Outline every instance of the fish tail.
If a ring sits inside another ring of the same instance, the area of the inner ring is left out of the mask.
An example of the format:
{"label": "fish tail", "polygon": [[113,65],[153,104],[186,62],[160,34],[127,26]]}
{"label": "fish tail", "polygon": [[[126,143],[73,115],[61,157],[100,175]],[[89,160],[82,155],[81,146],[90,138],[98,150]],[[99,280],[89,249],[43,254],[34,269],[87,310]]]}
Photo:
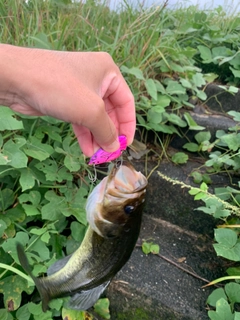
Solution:
{"label": "fish tail", "polygon": [[48,304],[51,299],[51,297],[48,290],[47,289],[44,284],[44,280],[40,278],[34,276],[32,273],[31,267],[29,263],[23,247],[20,243],[17,243],[17,251],[18,257],[22,267],[29,276],[31,276],[36,286],[41,297],[42,303],[42,308],[43,312],[46,312],[48,309]]}

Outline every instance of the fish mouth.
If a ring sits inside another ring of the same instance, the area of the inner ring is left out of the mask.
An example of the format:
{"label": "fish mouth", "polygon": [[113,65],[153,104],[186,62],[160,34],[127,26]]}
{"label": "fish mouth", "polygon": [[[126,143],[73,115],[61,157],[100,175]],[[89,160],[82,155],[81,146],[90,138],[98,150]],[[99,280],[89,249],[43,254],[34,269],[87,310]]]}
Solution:
{"label": "fish mouth", "polygon": [[146,187],[148,182],[145,176],[140,172],[136,171],[130,163],[125,161],[118,166],[113,167],[109,175],[102,180],[94,189],[88,198],[86,206],[87,219],[91,228],[101,236],[106,237],[118,235],[124,225],[130,217],[125,210],[126,206],[135,210],[143,205],[145,199]]}
{"label": "fish mouth", "polygon": [[145,176],[140,172],[136,171],[132,165],[128,162],[125,161],[118,166],[113,167],[113,168],[107,180],[105,188],[105,194],[109,193],[113,196],[119,196],[119,194],[127,194],[138,193],[145,189],[147,184],[147,180]]}

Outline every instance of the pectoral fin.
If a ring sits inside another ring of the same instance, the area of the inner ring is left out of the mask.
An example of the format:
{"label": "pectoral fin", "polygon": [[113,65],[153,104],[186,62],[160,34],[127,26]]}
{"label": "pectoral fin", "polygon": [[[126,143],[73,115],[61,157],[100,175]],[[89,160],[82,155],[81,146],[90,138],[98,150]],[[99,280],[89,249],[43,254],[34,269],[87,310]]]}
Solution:
{"label": "pectoral fin", "polygon": [[96,302],[107,287],[109,285],[110,281],[108,281],[98,286],[98,287],[88,290],[80,291],[79,293],[75,293],[71,298],[69,302],[69,307],[72,309],[82,310],[86,310],[92,307]]}
{"label": "pectoral fin", "polygon": [[47,275],[49,276],[57,272],[63,268],[67,263],[71,257],[73,255],[71,254],[67,256],[66,256],[63,258],[57,261],[50,266],[47,271]]}

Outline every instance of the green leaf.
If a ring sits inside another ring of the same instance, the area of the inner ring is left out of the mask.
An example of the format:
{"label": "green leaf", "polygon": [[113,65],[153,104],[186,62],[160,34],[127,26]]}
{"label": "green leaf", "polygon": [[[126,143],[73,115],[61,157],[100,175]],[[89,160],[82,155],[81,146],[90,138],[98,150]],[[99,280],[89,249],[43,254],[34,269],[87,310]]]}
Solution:
{"label": "green leaf", "polygon": [[195,73],[192,78],[193,81],[196,86],[197,87],[201,87],[205,85],[206,83],[205,79],[204,78],[202,73]]}
{"label": "green leaf", "polygon": [[31,137],[30,137],[28,142],[27,143],[24,148],[25,153],[29,156],[30,156],[40,161],[44,161],[46,159],[50,157],[50,156],[54,151],[54,150],[50,145],[41,143],[41,141],[33,136]]}
{"label": "green leaf", "polygon": [[215,238],[218,243],[213,245],[216,252],[218,256],[221,256],[227,259],[234,261],[240,261],[240,242],[237,242],[237,235],[233,230],[225,229],[221,229],[216,229],[215,232]]}
{"label": "green leaf", "polygon": [[[89,320],[93,320],[92,316],[88,313],[85,311],[73,310],[67,309],[63,307],[62,312],[62,319],[67,320],[84,320],[88,319]],[[88,317],[88,318],[85,317],[89,316]]]}
{"label": "green leaf", "polygon": [[200,55],[203,61],[203,63],[209,63],[212,59],[212,55],[211,51],[208,47],[201,45],[197,46],[197,47],[200,53]]}
{"label": "green leaf", "polygon": [[182,86],[179,82],[171,80],[169,80],[166,88],[166,92],[170,94],[171,95],[181,95],[186,93],[186,88]]}
{"label": "green leaf", "polygon": [[[12,320],[13,318],[10,312],[9,312],[5,309],[0,309],[0,319],[3,320]],[[27,318],[26,320],[28,320]]]}
{"label": "green leaf", "polygon": [[29,168],[24,168],[20,170],[21,174],[19,181],[22,188],[22,191],[24,191],[28,189],[32,189],[34,187],[35,183],[35,177],[31,169]]}
{"label": "green leaf", "polygon": [[197,124],[190,115],[189,113],[184,113],[184,116],[186,120],[190,130],[202,130],[206,128],[198,125]]}
{"label": "green leaf", "polygon": [[196,140],[199,144],[203,143],[205,141],[209,141],[211,138],[211,134],[208,130],[207,133],[205,130],[204,132],[200,132],[198,133],[194,136]]}
{"label": "green leaf", "polygon": [[16,315],[17,320],[29,320],[29,319],[31,315],[31,314],[28,309],[28,305],[26,304],[24,305],[17,310]]}
{"label": "green leaf", "polygon": [[237,235],[235,231],[228,229],[223,228],[219,228],[214,230],[214,234],[215,240],[219,243],[223,244],[227,247],[230,248],[234,246],[236,244],[237,240]]}
{"label": "green leaf", "polygon": [[7,227],[6,223],[2,220],[0,218],[0,239],[4,233],[4,232]]}
{"label": "green leaf", "polygon": [[34,286],[29,286],[27,281],[18,275],[12,275],[7,277],[6,277],[0,281],[0,292],[3,293],[4,297],[4,304],[7,309],[12,311],[18,309],[21,303],[21,295],[22,291],[24,291],[28,294],[32,293],[34,289]]}
{"label": "green leaf", "polygon": [[83,239],[85,234],[86,228],[84,225],[79,223],[80,222],[74,221],[71,224],[70,228],[71,230],[71,234],[73,238],[77,241],[82,242]]}
{"label": "green leaf", "polygon": [[237,70],[231,67],[228,68],[232,71],[232,72],[234,76],[234,77],[239,78],[240,78],[240,70]]}
{"label": "green leaf", "polygon": [[103,319],[110,319],[110,315],[109,306],[110,305],[109,300],[108,298],[102,298],[104,299],[100,299],[95,303],[94,308],[95,312],[100,315]]}
{"label": "green leaf", "polygon": [[17,141],[15,142],[10,139],[4,145],[3,149],[3,153],[6,158],[8,161],[8,165],[9,165],[15,168],[23,168],[27,167],[28,159],[28,158],[23,151],[19,149],[20,147]]}
{"label": "green leaf", "polygon": [[170,114],[166,114],[168,119],[168,121],[169,121],[174,124],[175,124],[180,127],[186,127],[187,123],[178,116],[177,114],[172,113]]}
{"label": "green leaf", "polygon": [[234,120],[238,122],[240,122],[240,112],[234,111],[230,111],[227,113],[233,117],[233,121]]}
{"label": "green leaf", "polygon": [[158,93],[157,98],[157,105],[158,105],[163,108],[164,108],[170,105],[171,100],[167,95],[161,94]]}
{"label": "green leaf", "polygon": [[2,245],[3,250],[7,253],[9,253],[16,262],[19,263],[16,247],[17,245],[17,243],[21,243],[24,246],[28,243],[29,239],[28,234],[24,232],[20,231],[16,234],[15,238],[10,238],[4,241],[4,242]]}
{"label": "green leaf", "polygon": [[23,125],[22,121],[17,120],[15,115],[13,111],[10,108],[6,107],[0,106],[0,131],[9,130],[18,130],[23,129]]}
{"label": "green leaf", "polygon": [[226,143],[230,150],[237,151],[240,147],[240,133],[230,133],[232,134],[228,134],[221,137],[221,140]]}
{"label": "green leaf", "polygon": [[153,79],[147,79],[145,82],[145,86],[148,94],[155,100],[157,100],[157,96],[158,97],[156,85]]}
{"label": "green leaf", "polygon": [[196,143],[190,142],[191,143],[187,143],[183,145],[183,149],[184,148],[191,152],[197,152],[199,147]]}
{"label": "green leaf", "polygon": [[34,316],[34,320],[51,320],[53,319],[53,315],[51,311],[49,310],[48,310],[45,312],[42,311],[42,303],[36,304],[32,302],[29,302],[27,305],[29,312]]}
{"label": "green leaf", "polygon": [[208,316],[209,316],[211,320],[233,320],[234,318],[234,316],[231,311],[231,308],[227,301],[223,298],[222,298],[218,300],[216,304],[216,311],[210,311],[208,312]]}
{"label": "green leaf", "polygon": [[227,295],[230,302],[231,303],[239,303],[240,301],[240,284],[232,282],[225,284],[225,291]]}
{"label": "green leaf", "polygon": [[144,80],[144,77],[142,71],[140,69],[135,67],[129,68],[124,65],[122,66],[121,67],[121,71],[124,73],[130,74],[135,76],[136,78],[140,80]]}
{"label": "green leaf", "polygon": [[212,306],[215,307],[216,307],[216,304],[218,300],[222,298],[226,300],[227,302],[227,297],[224,290],[222,289],[224,288],[220,288],[216,289],[208,296],[207,303]]}
{"label": "green leaf", "polygon": [[194,183],[201,183],[202,181],[202,174],[199,172],[195,171],[191,173],[191,175],[193,178],[194,179]]}
{"label": "green leaf", "polygon": [[147,255],[148,254],[151,252],[151,243],[147,242],[144,241],[142,244],[142,249],[143,253]]}
{"label": "green leaf", "polygon": [[0,188],[0,210],[4,211],[8,208],[14,204],[14,202],[15,198],[14,193],[11,189],[7,188],[6,188],[2,190]]}
{"label": "green leaf", "polygon": [[175,153],[172,157],[172,161],[177,164],[182,164],[187,162],[189,158],[188,155],[182,152],[179,152]]}

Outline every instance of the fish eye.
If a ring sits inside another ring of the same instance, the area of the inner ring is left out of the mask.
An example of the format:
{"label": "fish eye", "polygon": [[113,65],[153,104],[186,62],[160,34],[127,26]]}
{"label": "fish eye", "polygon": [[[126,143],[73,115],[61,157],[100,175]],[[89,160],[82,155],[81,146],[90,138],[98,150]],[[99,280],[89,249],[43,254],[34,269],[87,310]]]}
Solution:
{"label": "fish eye", "polygon": [[135,209],[134,206],[132,206],[128,205],[124,207],[124,210],[126,214],[131,214],[134,210]]}

